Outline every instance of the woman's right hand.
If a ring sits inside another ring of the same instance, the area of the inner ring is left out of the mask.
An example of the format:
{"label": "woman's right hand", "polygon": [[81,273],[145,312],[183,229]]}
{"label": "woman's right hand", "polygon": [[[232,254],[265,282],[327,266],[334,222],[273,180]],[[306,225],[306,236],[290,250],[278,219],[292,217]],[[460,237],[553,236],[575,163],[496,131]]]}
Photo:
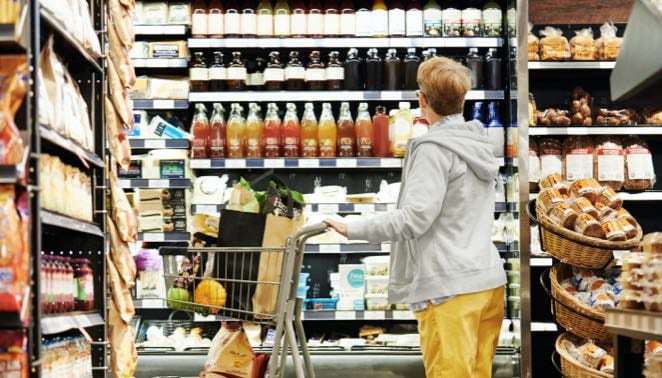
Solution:
{"label": "woman's right hand", "polygon": [[345,237],[348,237],[347,226],[347,224],[328,218],[323,221],[329,226],[329,227],[333,229],[341,235]]}

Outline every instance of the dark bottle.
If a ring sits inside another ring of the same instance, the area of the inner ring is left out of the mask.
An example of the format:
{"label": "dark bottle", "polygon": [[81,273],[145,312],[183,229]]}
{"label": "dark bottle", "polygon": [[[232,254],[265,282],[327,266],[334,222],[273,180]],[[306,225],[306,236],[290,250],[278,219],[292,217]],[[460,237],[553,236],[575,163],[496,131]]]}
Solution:
{"label": "dark bottle", "polygon": [[320,60],[320,55],[319,51],[312,51],[310,55],[310,61],[306,69],[305,77],[306,85],[308,90],[313,90],[317,91],[324,90],[326,86],[325,83],[325,68],[324,64]]}
{"label": "dark bottle", "polygon": [[510,73],[511,71],[511,88],[516,89],[517,87],[517,67],[516,63],[517,55],[517,46],[513,46],[511,47],[510,56],[510,67],[512,67]]}
{"label": "dark bottle", "polygon": [[212,54],[214,55],[214,60],[213,64],[209,68],[209,91],[225,91],[225,83],[227,79],[227,70],[223,62],[223,55],[221,51],[216,51]]}
{"label": "dark bottle", "polygon": [[398,90],[402,89],[403,79],[402,61],[397,57],[396,49],[389,49],[383,63],[384,67],[384,90]]}
{"label": "dark bottle", "polygon": [[192,92],[203,92],[209,90],[209,70],[205,61],[204,52],[195,52],[193,59],[190,64],[189,72],[190,80],[190,88]]}
{"label": "dark bottle", "polygon": [[484,61],[482,57],[478,55],[478,48],[471,48],[466,58],[466,63],[467,67],[471,70],[471,75],[472,89],[484,89]]}
{"label": "dark bottle", "polygon": [[342,63],[339,59],[339,54],[336,50],[329,53],[329,61],[327,65],[325,73],[326,81],[326,88],[329,90],[340,90],[343,88],[344,80],[344,69]]}
{"label": "dark bottle", "polygon": [[404,90],[415,90],[418,88],[417,77],[418,68],[422,60],[416,55],[416,48],[410,48],[407,50],[407,54],[404,59]]}
{"label": "dark bottle", "polygon": [[486,69],[485,73],[486,79],[486,89],[491,90],[498,90],[502,89],[502,64],[501,60],[497,55],[497,50],[494,48],[490,48],[486,57]]}
{"label": "dark bottle", "polygon": [[245,90],[247,85],[247,73],[245,64],[241,60],[241,53],[237,51],[232,52],[233,59],[230,63],[227,70],[227,80],[226,82],[227,90],[232,91],[238,91]]}
{"label": "dark bottle", "polygon": [[365,66],[366,70],[366,90],[382,90],[383,73],[383,61],[379,58],[377,49],[371,48],[368,52],[368,57],[367,57]]}
{"label": "dark bottle", "polygon": [[287,83],[287,90],[301,90],[305,89],[305,69],[303,65],[299,59],[299,51],[291,51],[289,54],[289,61],[285,70],[285,79]]}
{"label": "dark bottle", "polygon": [[344,90],[363,90],[362,59],[358,57],[358,50],[355,48],[351,48],[348,53],[346,60],[344,64]]}
{"label": "dark bottle", "polygon": [[266,67],[264,71],[264,86],[266,90],[284,90],[284,83],[285,79],[284,70],[279,60],[279,52],[273,51],[269,54],[270,60]]}
{"label": "dark bottle", "polygon": [[264,59],[260,58],[256,58],[253,62],[247,65],[249,69],[248,78],[248,85],[250,90],[260,90],[264,89],[264,74],[265,66]]}

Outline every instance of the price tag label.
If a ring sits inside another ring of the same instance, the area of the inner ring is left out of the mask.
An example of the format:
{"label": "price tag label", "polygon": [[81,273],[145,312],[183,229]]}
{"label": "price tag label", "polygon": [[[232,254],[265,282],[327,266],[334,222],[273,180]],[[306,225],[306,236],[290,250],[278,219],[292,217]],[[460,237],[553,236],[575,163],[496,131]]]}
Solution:
{"label": "price tag label", "polygon": [[354,320],[356,319],[356,315],[355,311],[336,311],[335,315],[335,319],[338,320]]}
{"label": "price tag label", "polygon": [[599,68],[604,69],[613,69],[615,66],[615,62],[599,62]]}
{"label": "price tag label", "polygon": [[154,109],[171,109],[175,107],[175,102],[172,100],[153,100],[152,107]]}
{"label": "price tag label", "polygon": [[170,181],[166,179],[162,179],[158,180],[149,180],[148,186],[151,188],[166,188],[170,187]]}
{"label": "price tag label", "polygon": [[119,183],[120,187],[125,188],[131,188],[131,180],[119,180]]}
{"label": "price tag label", "polygon": [[195,205],[195,213],[198,214],[204,213],[209,214],[215,214],[220,212],[219,206],[215,205]]}
{"label": "price tag label", "polygon": [[371,213],[375,212],[375,205],[373,204],[356,204],[354,205],[354,209],[356,212],[367,213]]}
{"label": "price tag label", "polygon": [[166,27],[160,26],[155,26],[154,29],[158,28],[162,30],[163,34],[183,34],[185,33],[185,29],[183,25],[172,25],[170,26],[164,26]]}
{"label": "price tag label", "polygon": [[321,244],[320,243],[319,248],[320,253],[337,253],[341,251],[340,245],[336,244]]}
{"label": "price tag label", "polygon": [[391,244],[389,243],[383,243],[382,242],[381,247],[382,252],[391,252]]}
{"label": "price tag label", "polygon": [[225,164],[226,168],[245,168],[246,166],[246,160],[244,159],[226,159]]}
{"label": "price tag label", "polygon": [[207,159],[194,159],[190,160],[190,168],[193,169],[200,169],[211,168],[211,160]]}
{"label": "price tag label", "polygon": [[136,67],[143,67],[147,65],[146,63],[147,61],[146,59],[138,58],[134,58],[133,60],[132,58],[132,62],[135,68]]}
{"label": "price tag label", "polygon": [[414,313],[410,311],[406,310],[395,310],[393,311],[392,312],[392,316],[394,320],[414,320],[415,318]]}
{"label": "price tag label", "polygon": [[336,160],[336,166],[340,168],[356,168],[357,166],[357,160],[352,158],[340,158]]}
{"label": "price tag label", "polygon": [[265,159],[264,162],[264,167],[267,168],[283,168],[285,167],[285,163],[284,159]]}
{"label": "price tag label", "polygon": [[152,59],[149,65],[151,67],[160,68],[164,68],[169,66],[169,59],[161,58],[154,58],[156,59]]}
{"label": "price tag label", "polygon": [[146,139],[145,141],[144,139],[144,144],[145,148],[158,149],[166,148],[166,141],[161,139]]}
{"label": "price tag label", "polygon": [[385,318],[385,311],[364,311],[364,320],[384,320]]}
{"label": "price tag label", "polygon": [[380,160],[380,165],[381,167],[392,168],[397,168],[402,166],[402,162],[401,159],[393,158],[384,158]]}
{"label": "price tag label", "polygon": [[393,101],[395,100],[399,100],[403,98],[403,92],[395,91],[382,91],[381,94],[381,99],[384,100],[389,100]]}
{"label": "price tag label", "polygon": [[323,213],[334,213],[338,212],[339,208],[337,204],[319,204],[318,207],[318,212]]}
{"label": "price tag label", "polygon": [[143,233],[143,241],[147,242],[151,242],[164,241],[164,234],[162,233]]}
{"label": "price tag label", "polygon": [[159,299],[142,299],[142,308],[163,308],[164,306],[163,300]]}
{"label": "price tag label", "polygon": [[299,167],[302,168],[319,168],[319,159],[300,159],[298,162]]}

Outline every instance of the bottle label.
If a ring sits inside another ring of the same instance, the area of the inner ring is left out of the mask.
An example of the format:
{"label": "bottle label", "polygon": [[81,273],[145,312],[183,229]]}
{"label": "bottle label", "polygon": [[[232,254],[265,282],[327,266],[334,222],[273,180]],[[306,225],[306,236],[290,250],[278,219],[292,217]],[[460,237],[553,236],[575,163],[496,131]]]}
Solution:
{"label": "bottle label", "polygon": [[305,35],[307,28],[306,21],[307,23],[307,18],[305,13],[296,13],[291,15],[291,35]]}
{"label": "bottle label", "polygon": [[444,36],[448,36],[459,37],[460,35],[462,19],[462,13],[460,10],[453,8],[447,8],[442,12],[443,34]]}
{"label": "bottle label", "polygon": [[437,9],[428,9],[423,12],[423,26],[425,35],[431,37],[442,37],[442,14],[441,10]]}
{"label": "bottle label", "polygon": [[251,137],[249,138],[247,138],[247,146],[249,146],[249,148],[253,147],[253,148],[260,145],[260,140],[259,138]]}
{"label": "bottle label", "polygon": [[229,67],[227,70],[227,79],[230,80],[246,80],[247,72],[245,67]]}
{"label": "bottle label", "polygon": [[326,80],[340,80],[340,81],[344,80],[344,68],[342,67],[327,67],[326,70]]}
{"label": "bottle label", "polygon": [[372,18],[372,36],[386,36],[388,33],[388,12],[385,10],[373,10],[371,20]]}
{"label": "bottle label", "polygon": [[297,138],[295,137],[285,137],[284,140],[284,144],[287,145],[297,145]]}
{"label": "bottle label", "polygon": [[241,140],[238,138],[230,138],[228,141],[230,146],[237,147],[241,145]]}
{"label": "bottle label", "polygon": [[209,79],[212,80],[226,80],[227,78],[227,69],[224,67],[213,67],[209,68]]}
{"label": "bottle label", "polygon": [[324,15],[324,35],[329,36],[340,35],[340,18],[338,14],[328,13]]}
{"label": "bottle label", "polygon": [[230,13],[226,13],[224,17],[224,32],[226,35],[235,34],[241,34],[241,15],[235,11]]}
{"label": "bottle label", "polygon": [[249,84],[247,84],[253,86],[257,86],[259,87],[264,85],[264,74],[261,72],[258,72],[248,75]]}
{"label": "bottle label", "polygon": [[265,144],[269,146],[278,145],[278,138],[272,137],[268,137],[266,138],[265,139]]}
{"label": "bottle label", "polygon": [[344,146],[352,146],[353,144],[353,139],[349,137],[342,137],[344,138],[339,138],[339,145]]}
{"label": "bottle label", "polygon": [[388,35],[405,35],[406,28],[405,25],[405,19],[406,17],[404,9],[392,9],[388,11]]}
{"label": "bottle label", "polygon": [[417,9],[413,9],[406,12],[406,36],[419,36],[423,35],[423,12]]}
{"label": "bottle label", "polygon": [[482,14],[484,30],[484,34],[489,37],[497,37],[501,35],[502,31],[502,12],[500,9],[490,8],[483,11]]}
{"label": "bottle label", "polygon": [[273,36],[273,16],[270,14],[257,14],[257,36]]}
{"label": "bottle label", "polygon": [[631,147],[626,149],[627,160],[626,158],[628,178],[631,180],[653,180],[655,177],[653,162],[651,152],[646,148],[639,148]]}
{"label": "bottle label", "polygon": [[356,33],[356,15],[353,13],[347,13],[345,14],[341,14],[340,19],[340,35],[349,36],[354,36]]}
{"label": "bottle label", "polygon": [[606,149],[602,148],[598,150],[597,162],[598,166],[598,181],[624,181],[624,160],[623,151],[619,149]]}
{"label": "bottle label", "polygon": [[305,73],[306,71],[304,67],[287,67],[285,71],[285,79],[287,80],[294,79],[305,80]]}
{"label": "bottle label", "polygon": [[322,35],[324,30],[324,16],[319,13],[311,13],[306,17],[308,18],[307,31],[308,35]]}
{"label": "bottle label", "polygon": [[539,157],[534,155],[529,155],[529,182],[533,182],[537,183],[540,180],[541,176],[541,165]]}
{"label": "bottle label", "polygon": [[266,82],[277,81],[281,82],[285,80],[284,71],[284,69],[280,68],[267,68],[264,72],[264,81]]}
{"label": "bottle label", "polygon": [[257,35],[257,16],[253,13],[243,13],[241,16],[240,30],[242,35]]}
{"label": "bottle label", "polygon": [[305,70],[305,81],[325,81],[325,69],[319,68],[310,68]]}
{"label": "bottle label", "polygon": [[208,35],[208,29],[207,22],[208,16],[204,13],[194,13],[192,16],[192,25],[191,30],[193,35]]}
{"label": "bottle label", "polygon": [[206,81],[209,80],[209,72],[208,68],[202,68],[194,67],[189,69],[189,72],[190,80],[202,81]]}
{"label": "bottle label", "polygon": [[372,146],[372,139],[368,137],[363,137],[359,138],[359,142],[358,140],[360,146]]}
{"label": "bottle label", "polygon": [[582,149],[574,149],[567,151],[565,163],[566,165],[566,176],[568,180],[576,180],[592,178],[593,176],[593,148],[584,148]]}
{"label": "bottle label", "polygon": [[367,37],[371,36],[372,32],[371,28],[372,16],[371,11],[367,10],[361,10],[356,12],[355,18],[356,20],[356,37]]}
{"label": "bottle label", "polygon": [[213,35],[222,35],[224,32],[224,17],[220,10],[214,11],[216,12],[208,14],[208,34]]}
{"label": "bottle label", "polygon": [[481,25],[482,13],[480,9],[472,8],[468,8],[461,11],[462,23],[463,35],[467,37],[481,36]]}
{"label": "bottle label", "polygon": [[274,17],[274,34],[278,36],[290,36],[290,14],[276,14]]}

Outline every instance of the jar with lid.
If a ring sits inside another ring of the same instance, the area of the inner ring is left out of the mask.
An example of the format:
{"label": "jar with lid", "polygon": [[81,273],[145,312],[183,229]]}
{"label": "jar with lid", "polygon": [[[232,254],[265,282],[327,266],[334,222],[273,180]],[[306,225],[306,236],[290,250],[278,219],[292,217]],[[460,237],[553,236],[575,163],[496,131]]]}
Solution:
{"label": "jar with lid", "polygon": [[82,258],[80,259],[75,259],[74,266],[74,276],[77,288],[75,302],[75,311],[91,311],[94,307],[94,281],[93,270],[89,267],[90,262],[88,259]]}
{"label": "jar with lid", "polygon": [[220,0],[210,0],[207,18],[208,28],[207,32],[210,38],[219,38],[223,37],[224,31],[224,17],[223,13],[224,11],[223,6]]}
{"label": "jar with lid", "polygon": [[307,89],[310,90],[319,91],[324,89],[326,85],[325,71],[325,67],[320,59],[320,55],[319,51],[312,51],[310,55],[310,61],[306,69],[305,78]]}
{"label": "jar with lid", "polygon": [[308,7],[307,24],[307,33],[308,37],[315,38],[322,38],[324,35],[324,17],[322,5],[320,0],[311,0]]}
{"label": "jar with lid", "polygon": [[210,65],[209,70],[209,91],[225,91],[225,82],[227,79],[227,70],[223,62],[223,54],[219,51],[215,51],[213,54],[214,58],[214,62]]}
{"label": "jar with lid", "polygon": [[291,32],[290,29],[290,19],[291,17],[290,12],[290,8],[287,1],[283,0],[278,0],[274,7],[274,36],[279,37],[289,37]]}
{"label": "jar with lid", "polygon": [[257,17],[256,10],[252,2],[245,2],[243,5],[240,21],[240,33],[242,37],[247,38],[255,38],[257,35]]}
{"label": "jar with lid", "polygon": [[356,32],[356,16],[354,6],[354,2],[351,0],[342,0],[340,10],[340,36],[345,37],[351,37],[355,36]]}
{"label": "jar with lid", "polygon": [[289,61],[285,70],[285,78],[287,85],[287,90],[303,90],[305,87],[305,69],[303,65],[299,59],[299,51],[291,51],[289,54]]}
{"label": "jar with lid", "polygon": [[232,91],[241,91],[246,89],[246,83],[247,75],[246,68],[244,64],[241,60],[241,52],[236,51],[232,53],[233,59],[230,63],[227,70],[227,80],[226,82],[227,90]]}
{"label": "jar with lid", "polygon": [[208,11],[207,2],[204,0],[195,0],[192,5],[192,19],[191,32],[193,38],[203,38],[207,37],[208,33]]}
{"label": "jar with lid", "polygon": [[339,59],[339,54],[336,50],[329,53],[329,61],[327,65],[325,73],[326,81],[326,89],[331,90],[340,90],[343,88],[344,80],[344,69],[342,63]]}
{"label": "jar with lid", "polygon": [[291,15],[290,20],[291,24],[290,28],[291,36],[300,38],[306,36],[307,32],[307,9],[304,0],[294,0],[291,5]]}
{"label": "jar with lid", "polygon": [[258,4],[256,12],[257,16],[257,37],[273,37],[274,33],[273,20],[274,22],[273,12],[273,8],[270,0],[260,0]]}
{"label": "jar with lid", "polygon": [[340,32],[340,14],[338,6],[338,2],[335,0],[325,0],[324,3],[324,30],[323,28],[324,37],[335,37],[339,36]]}
{"label": "jar with lid", "polygon": [[198,51],[194,53],[194,57],[190,64],[189,72],[190,80],[190,88],[192,92],[205,92],[209,90],[209,71],[205,59],[203,52]]}
{"label": "jar with lid", "polygon": [[224,38],[237,38],[241,36],[241,16],[240,9],[238,4],[238,0],[227,0],[225,3],[226,6],[223,21],[224,19]]}
{"label": "jar with lid", "polygon": [[264,83],[265,89],[270,90],[283,90],[284,86],[285,74],[284,70],[279,60],[279,52],[273,51],[269,54],[270,60],[266,67],[264,71]]}

